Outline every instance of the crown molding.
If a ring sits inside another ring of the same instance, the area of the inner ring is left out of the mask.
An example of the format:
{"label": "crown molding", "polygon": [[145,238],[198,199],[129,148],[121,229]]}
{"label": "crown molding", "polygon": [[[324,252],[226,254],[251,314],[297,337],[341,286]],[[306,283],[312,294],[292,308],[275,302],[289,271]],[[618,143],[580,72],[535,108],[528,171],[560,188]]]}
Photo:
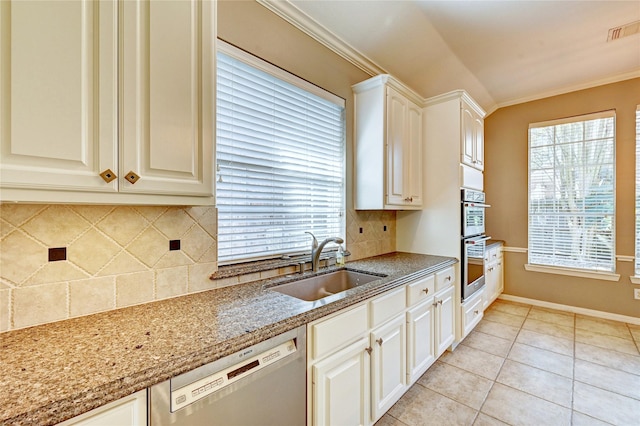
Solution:
{"label": "crown molding", "polygon": [[360,69],[371,76],[375,76],[379,74],[389,74],[386,70],[364,55],[350,45],[345,41],[331,32],[326,28],[318,23],[294,5],[287,0],[255,0],[260,4],[306,34]]}
{"label": "crown molding", "polygon": [[449,101],[453,99],[462,99],[472,107],[480,116],[485,117],[486,113],[482,107],[463,89],[459,89],[439,95],[428,98],[423,100],[424,106],[429,106]]}
{"label": "crown molding", "polygon": [[495,108],[491,112],[501,108],[536,101],[555,96],[567,94],[578,91],[588,89],[632,79],[640,77],[640,70],[628,72],[582,84],[567,86],[559,89],[548,91],[531,96],[507,101],[497,104]]}

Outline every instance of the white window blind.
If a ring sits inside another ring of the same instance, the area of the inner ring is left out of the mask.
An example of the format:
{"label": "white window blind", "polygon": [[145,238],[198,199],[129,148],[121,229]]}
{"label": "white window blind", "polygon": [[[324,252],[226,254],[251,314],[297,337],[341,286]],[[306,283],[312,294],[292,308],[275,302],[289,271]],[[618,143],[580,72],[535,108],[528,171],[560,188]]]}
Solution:
{"label": "white window blind", "polygon": [[572,118],[529,125],[529,263],[533,264],[596,271],[615,271],[615,111],[608,111]]}
{"label": "white window blind", "polygon": [[345,154],[344,141],[344,101],[337,97],[243,52],[227,49],[217,54],[217,177],[216,192],[218,212],[218,261],[222,263],[260,259],[310,251],[311,237],[303,232],[310,231],[319,239],[331,236],[345,236],[344,199]]}
{"label": "white window blind", "polygon": [[640,106],[637,107],[636,114],[636,175],[635,179],[636,193],[635,191],[636,198],[635,223],[636,221],[635,238],[636,242],[635,255],[635,276],[640,276]]}

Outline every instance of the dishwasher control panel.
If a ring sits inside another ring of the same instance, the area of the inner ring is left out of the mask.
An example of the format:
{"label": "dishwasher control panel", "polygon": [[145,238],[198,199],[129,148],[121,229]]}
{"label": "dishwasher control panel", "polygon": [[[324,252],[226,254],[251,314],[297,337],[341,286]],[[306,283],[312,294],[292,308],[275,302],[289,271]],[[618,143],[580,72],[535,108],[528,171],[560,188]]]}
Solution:
{"label": "dishwasher control panel", "polygon": [[296,352],[297,351],[295,339],[292,339],[266,351],[246,359],[232,366],[217,372],[181,388],[171,392],[171,412],[174,412],[219,390],[247,376]]}

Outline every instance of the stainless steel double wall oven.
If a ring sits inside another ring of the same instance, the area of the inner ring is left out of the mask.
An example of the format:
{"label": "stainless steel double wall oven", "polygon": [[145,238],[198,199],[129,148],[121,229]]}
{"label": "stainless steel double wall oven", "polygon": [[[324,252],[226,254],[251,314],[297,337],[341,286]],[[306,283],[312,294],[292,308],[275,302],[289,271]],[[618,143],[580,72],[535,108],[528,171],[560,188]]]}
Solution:
{"label": "stainless steel double wall oven", "polygon": [[461,231],[462,239],[461,243],[462,297],[463,302],[473,294],[482,288],[485,284],[484,271],[484,260],[486,241],[490,239],[485,233],[485,209],[491,206],[485,203],[485,195],[483,192],[465,188],[461,189],[461,202],[462,216]]}

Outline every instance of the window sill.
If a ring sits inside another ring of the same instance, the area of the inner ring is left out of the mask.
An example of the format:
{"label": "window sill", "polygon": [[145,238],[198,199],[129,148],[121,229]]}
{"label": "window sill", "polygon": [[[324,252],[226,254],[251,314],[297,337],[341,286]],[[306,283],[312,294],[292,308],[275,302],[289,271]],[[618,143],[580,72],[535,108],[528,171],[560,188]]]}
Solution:
{"label": "window sill", "polygon": [[[230,278],[243,275],[254,274],[260,273],[261,274],[276,270],[285,273],[299,273],[301,268],[305,271],[311,269],[310,254],[304,254],[288,257],[244,262],[219,266],[218,270],[210,276],[210,280],[216,280]],[[321,253],[320,260],[325,262],[321,266],[335,265],[335,260],[337,248],[335,249],[329,249]],[[345,256],[351,256],[350,252],[345,249]],[[274,274],[266,274],[272,276]]]}
{"label": "window sill", "polygon": [[635,284],[640,285],[640,276],[631,276],[629,277],[632,284]]}
{"label": "window sill", "polygon": [[587,271],[568,268],[525,264],[524,266],[527,271],[562,275],[578,277],[595,279],[609,281],[619,281],[621,275],[608,272],[603,272]]}

